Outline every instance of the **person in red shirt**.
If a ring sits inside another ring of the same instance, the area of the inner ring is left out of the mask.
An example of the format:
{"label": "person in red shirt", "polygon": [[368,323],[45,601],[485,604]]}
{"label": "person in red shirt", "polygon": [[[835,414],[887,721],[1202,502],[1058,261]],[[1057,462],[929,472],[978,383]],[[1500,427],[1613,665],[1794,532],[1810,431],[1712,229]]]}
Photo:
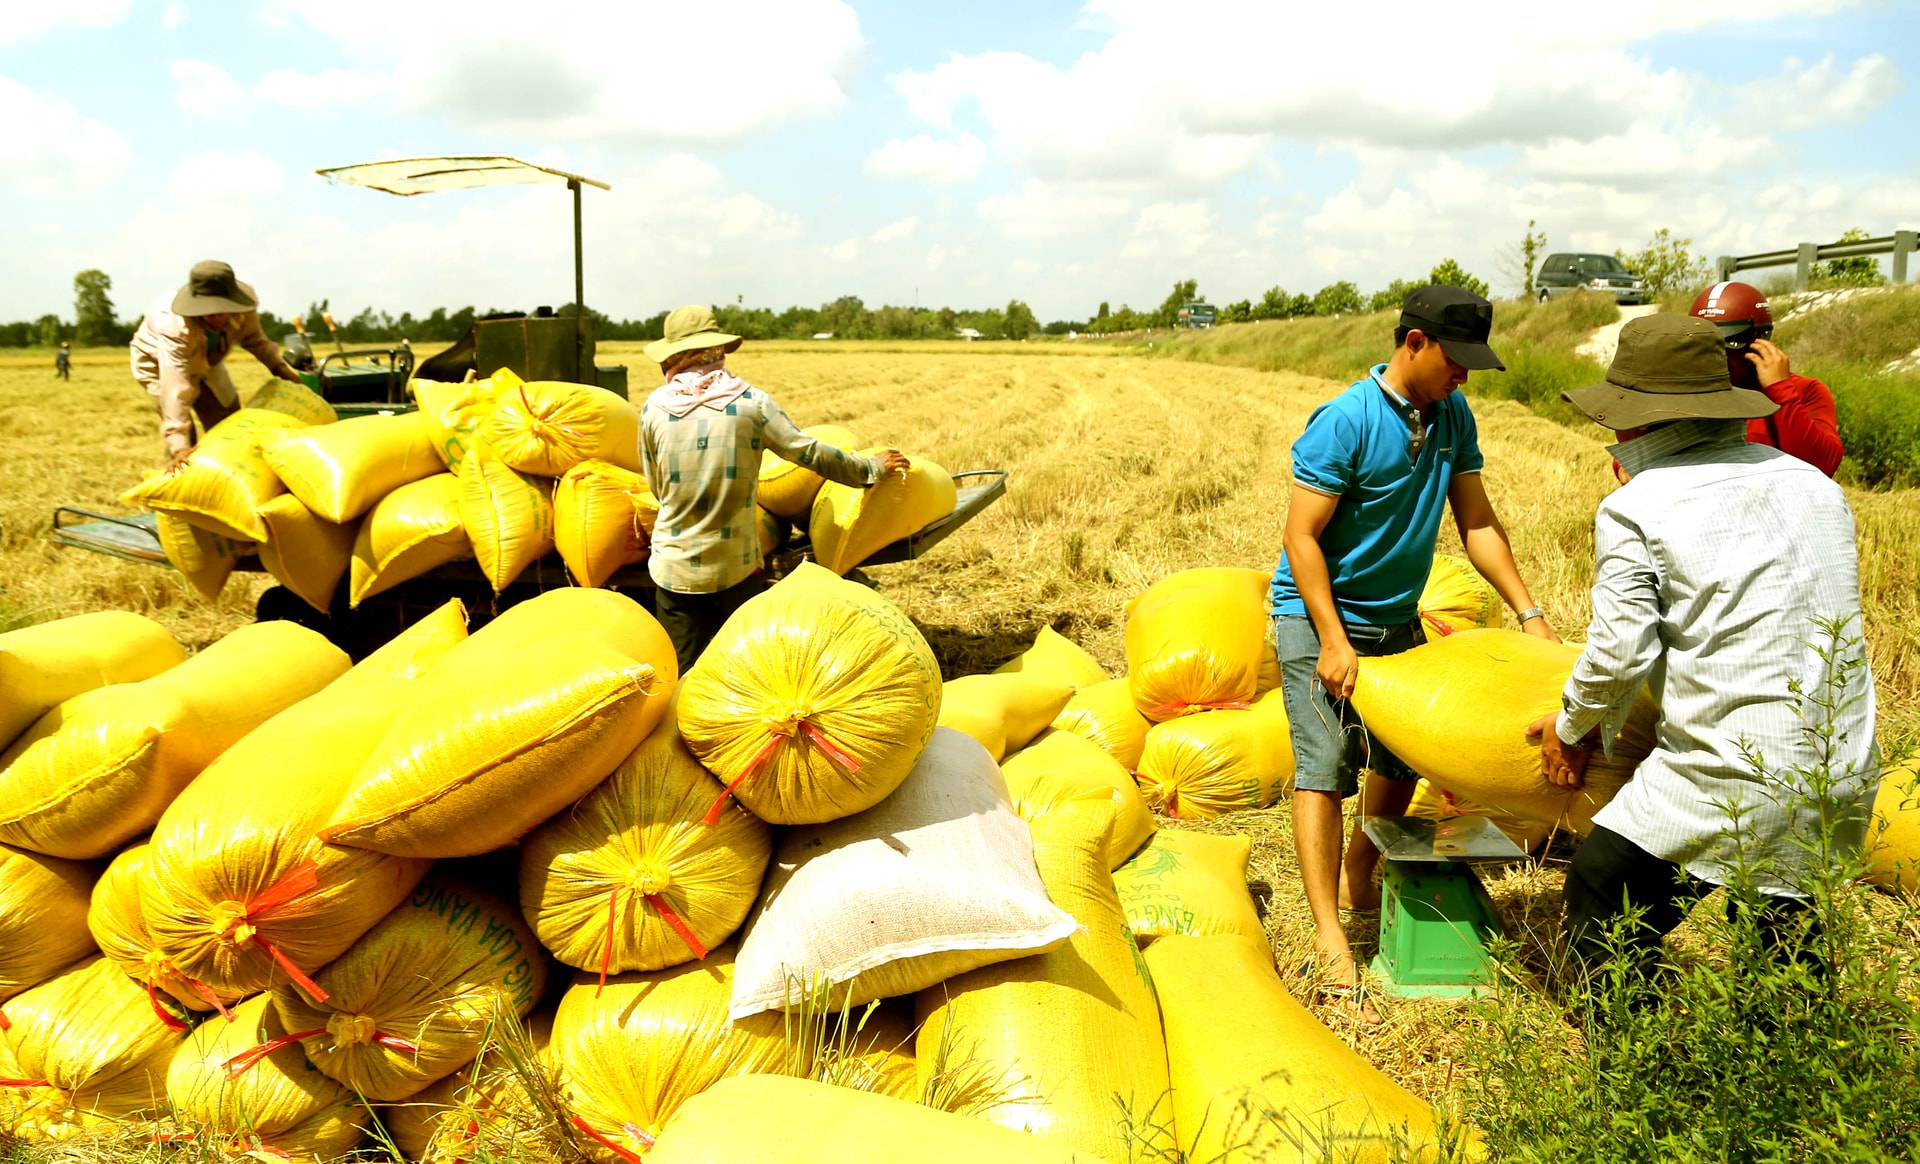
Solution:
{"label": "person in red shirt", "polygon": [[1767,299],[1757,288],[1741,282],[1723,281],[1708,287],[1693,303],[1689,314],[1715,323],[1726,346],[1730,380],[1735,387],[1759,390],[1781,407],[1772,416],[1748,421],[1748,442],[1769,445],[1817,467],[1832,478],[1846,452],[1838,430],[1834,395],[1824,383],[1792,372],[1788,355],[1770,340],[1773,323]]}

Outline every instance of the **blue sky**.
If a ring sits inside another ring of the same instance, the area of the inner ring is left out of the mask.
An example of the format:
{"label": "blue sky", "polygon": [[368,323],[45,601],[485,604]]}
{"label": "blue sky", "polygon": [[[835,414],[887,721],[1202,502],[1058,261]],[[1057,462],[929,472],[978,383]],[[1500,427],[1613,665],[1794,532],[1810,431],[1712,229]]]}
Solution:
{"label": "blue sky", "polygon": [[933,5],[741,0],[724,6],[576,0],[538,12],[518,1],[75,0],[33,6],[0,2],[0,222],[11,276],[0,285],[0,319],[71,312],[71,275],[90,265],[109,271],[122,316],[173,290],[196,259],[224,257],[283,315],[325,297],[337,308],[530,307],[571,298],[569,205],[563,190],[514,188],[399,198],[322,182],[315,167],[433,153],[507,153],[599,177],[615,187],[586,197],[588,301],[616,316],[643,316],[688,300],[782,306],[856,294],[871,304],[996,305],[1021,297],[1043,318],[1085,318],[1101,300],[1156,305],[1174,280],[1193,276],[1216,303],[1351,279],[1367,290],[1452,257],[1510,291],[1508,253],[1531,217],[1557,248],[1630,249],[1667,226],[1711,256],[1919,226],[1920,0],[1749,0],[1734,7],[1619,0],[1603,8],[1500,1],[1460,5],[1446,22],[1409,0],[1342,5],[1215,0],[1196,15],[1141,0]]}

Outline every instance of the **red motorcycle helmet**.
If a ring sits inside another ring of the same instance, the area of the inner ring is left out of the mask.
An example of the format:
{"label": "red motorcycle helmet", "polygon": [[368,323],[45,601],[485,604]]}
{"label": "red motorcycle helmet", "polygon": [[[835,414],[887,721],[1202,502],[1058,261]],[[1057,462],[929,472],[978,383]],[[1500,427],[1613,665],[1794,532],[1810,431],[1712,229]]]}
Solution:
{"label": "red motorcycle helmet", "polygon": [[1710,321],[1718,330],[1725,346],[1731,382],[1740,387],[1758,388],[1757,373],[1746,353],[1757,339],[1770,339],[1773,329],[1773,321],[1767,299],[1757,288],[1743,282],[1725,281],[1713,284],[1699,295],[1692,304],[1689,314]]}

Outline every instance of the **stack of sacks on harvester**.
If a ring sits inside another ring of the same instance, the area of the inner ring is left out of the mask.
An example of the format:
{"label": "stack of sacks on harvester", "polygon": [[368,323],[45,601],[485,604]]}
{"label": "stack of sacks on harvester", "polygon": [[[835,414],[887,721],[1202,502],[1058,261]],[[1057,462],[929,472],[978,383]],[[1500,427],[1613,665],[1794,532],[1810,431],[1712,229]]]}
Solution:
{"label": "stack of sacks on harvester", "polygon": [[[555,549],[574,584],[601,587],[620,569],[644,561],[658,508],[638,461],[639,413],[626,399],[597,387],[550,381],[524,382],[506,369],[485,379],[453,384],[415,379],[410,385],[418,411],[339,420],[327,402],[297,386],[274,380],[242,409],[207,432],[184,468],[155,473],[121,498],[155,510],[162,548],[204,598],[217,597],[242,553],[255,552],[277,581],[314,607],[327,612],[343,578],[352,605],[456,559],[474,558],[497,593]],[[768,452],[761,467],[762,549],[769,553],[786,539],[790,521],[807,525],[817,561],[841,575],[878,549],[953,511],[956,492],[948,472],[917,456],[909,473],[864,490],[835,485]],[[806,431],[837,447],[853,449],[858,441],[844,429],[826,426]]]}

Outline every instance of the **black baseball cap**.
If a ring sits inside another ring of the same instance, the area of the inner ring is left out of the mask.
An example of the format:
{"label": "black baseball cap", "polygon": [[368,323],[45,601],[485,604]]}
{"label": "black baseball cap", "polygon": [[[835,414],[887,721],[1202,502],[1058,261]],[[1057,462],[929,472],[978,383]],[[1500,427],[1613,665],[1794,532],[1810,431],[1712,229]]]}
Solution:
{"label": "black baseball cap", "polygon": [[1493,317],[1493,306],[1488,300],[1461,287],[1444,284],[1432,284],[1410,291],[1403,302],[1400,326],[1417,330],[1439,343],[1444,353],[1455,363],[1470,370],[1506,370],[1504,364],[1487,344]]}

